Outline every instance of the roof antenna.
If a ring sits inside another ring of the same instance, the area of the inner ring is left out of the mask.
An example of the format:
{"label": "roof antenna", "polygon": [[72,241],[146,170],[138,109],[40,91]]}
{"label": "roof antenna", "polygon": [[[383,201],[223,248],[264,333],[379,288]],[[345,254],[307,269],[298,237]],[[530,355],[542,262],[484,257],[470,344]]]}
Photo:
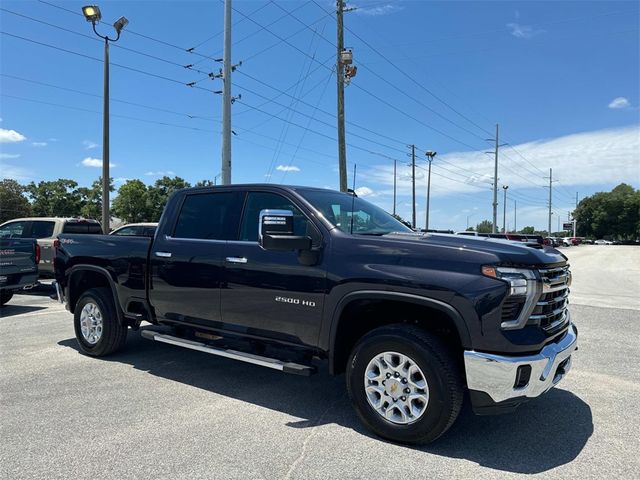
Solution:
{"label": "roof antenna", "polygon": [[357,197],[355,190],[356,176],[356,172],[357,164],[354,164],[353,183],[353,188],[351,189],[352,199],[351,213],[350,226],[350,233],[352,236],[353,232],[354,216],[355,201],[356,195]]}

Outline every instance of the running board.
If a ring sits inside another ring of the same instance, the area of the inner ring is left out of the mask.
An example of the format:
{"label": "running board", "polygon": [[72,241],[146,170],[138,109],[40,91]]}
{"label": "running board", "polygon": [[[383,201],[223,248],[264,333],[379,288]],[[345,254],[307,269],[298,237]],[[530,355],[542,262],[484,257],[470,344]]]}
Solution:
{"label": "running board", "polygon": [[241,361],[281,371],[285,373],[307,376],[315,373],[315,366],[303,365],[290,362],[286,362],[276,359],[238,351],[213,347],[201,342],[193,341],[161,333],[151,330],[146,329],[141,331],[142,337],[159,342],[170,344],[210,354]]}

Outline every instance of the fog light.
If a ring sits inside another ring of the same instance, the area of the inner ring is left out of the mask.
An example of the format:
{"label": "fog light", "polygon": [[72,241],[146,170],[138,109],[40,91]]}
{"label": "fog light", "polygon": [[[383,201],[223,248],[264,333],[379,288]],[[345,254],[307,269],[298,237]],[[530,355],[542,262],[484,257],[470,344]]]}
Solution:
{"label": "fog light", "polygon": [[530,378],[532,369],[530,365],[520,365],[517,369],[514,387],[516,389],[522,388],[528,385]]}

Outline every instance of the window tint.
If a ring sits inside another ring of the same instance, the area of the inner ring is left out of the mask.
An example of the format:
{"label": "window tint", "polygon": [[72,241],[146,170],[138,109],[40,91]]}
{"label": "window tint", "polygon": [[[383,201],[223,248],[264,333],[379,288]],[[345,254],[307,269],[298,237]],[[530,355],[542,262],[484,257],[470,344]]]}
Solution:
{"label": "window tint", "polygon": [[125,227],[120,229],[113,233],[113,235],[120,236],[136,236],[141,235],[141,227],[135,226],[131,226],[129,227]]}
{"label": "window tint", "polygon": [[13,222],[5,225],[0,228],[0,238],[21,238],[25,228],[27,222],[20,221],[18,222]]}
{"label": "window tint", "polygon": [[240,192],[221,192],[219,193],[211,193],[188,195],[183,204],[174,232],[174,237],[179,238],[230,240],[236,239],[242,206],[242,200],[244,195]]}
{"label": "window tint", "polygon": [[147,237],[154,237],[156,231],[156,227],[145,227],[144,230],[143,235]]}
{"label": "window tint", "polygon": [[100,224],[92,222],[74,221],[72,222],[66,222],[63,228],[63,233],[74,234],[102,234],[102,230]]}
{"label": "window tint", "polygon": [[33,221],[32,224],[31,230],[29,234],[32,238],[40,239],[45,238],[49,238],[53,236],[55,226],[55,222],[47,221]]}
{"label": "window tint", "polygon": [[258,241],[259,219],[259,214],[262,209],[270,209],[291,210],[294,215],[293,225],[294,235],[301,236],[311,236],[314,245],[320,244],[321,236],[315,227],[299,209],[283,196],[277,194],[265,192],[249,192],[247,199],[240,234],[240,240],[249,241]]}

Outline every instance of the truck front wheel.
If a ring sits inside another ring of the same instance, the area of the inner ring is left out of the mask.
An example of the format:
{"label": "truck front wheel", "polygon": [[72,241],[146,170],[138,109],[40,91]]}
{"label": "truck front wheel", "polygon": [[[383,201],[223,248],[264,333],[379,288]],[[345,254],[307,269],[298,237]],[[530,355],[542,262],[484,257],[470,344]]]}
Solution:
{"label": "truck front wheel", "polygon": [[82,352],[88,355],[97,357],[108,355],[122,348],[126,342],[127,326],[120,323],[118,319],[112,294],[108,288],[94,288],[84,292],[79,299],[74,311],[74,326],[76,338]]}
{"label": "truck front wheel", "polygon": [[438,438],[454,423],[461,409],[463,398],[463,388],[460,373],[453,355],[439,338],[417,327],[402,325],[379,328],[370,332],[361,339],[352,351],[347,368],[347,388],[354,407],[364,424],[381,437],[401,443],[428,443]]}

